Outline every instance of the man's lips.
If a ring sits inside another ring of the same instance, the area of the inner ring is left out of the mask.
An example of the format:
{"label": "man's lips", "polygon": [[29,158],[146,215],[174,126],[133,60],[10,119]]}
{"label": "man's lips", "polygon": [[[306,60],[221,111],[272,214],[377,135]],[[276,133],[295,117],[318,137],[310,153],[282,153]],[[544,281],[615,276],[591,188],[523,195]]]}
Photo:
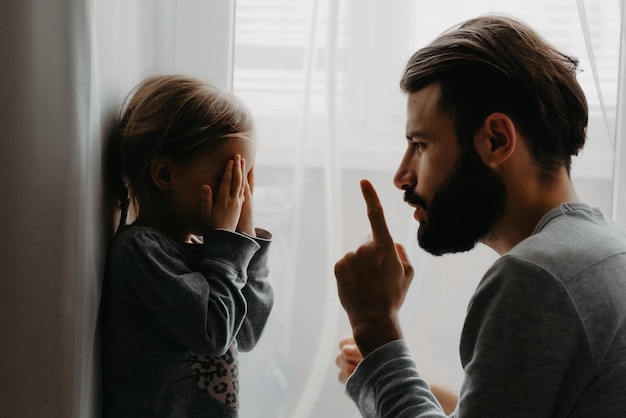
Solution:
{"label": "man's lips", "polygon": [[427,212],[425,208],[427,206],[425,200],[418,195],[410,190],[405,190],[404,196],[404,200],[407,204],[415,209],[413,217],[420,223],[427,221]]}
{"label": "man's lips", "polygon": [[415,210],[413,214],[414,219],[419,222],[421,223],[427,220],[427,216],[426,212],[421,206],[409,203],[409,206],[413,207]]}

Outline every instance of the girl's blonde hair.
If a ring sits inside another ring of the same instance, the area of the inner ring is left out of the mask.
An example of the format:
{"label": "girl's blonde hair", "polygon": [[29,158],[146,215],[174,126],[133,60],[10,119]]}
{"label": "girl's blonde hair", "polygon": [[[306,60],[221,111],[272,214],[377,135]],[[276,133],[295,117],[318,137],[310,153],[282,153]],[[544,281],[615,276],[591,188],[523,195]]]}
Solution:
{"label": "girl's blonde hair", "polygon": [[109,165],[111,172],[111,185],[120,205],[120,227],[130,219],[136,219],[140,214],[152,224],[156,224],[160,221],[154,218],[159,211],[160,192],[151,179],[151,163],[157,157],[165,157],[177,162],[186,162],[202,152],[215,147],[230,139],[252,139],[253,121],[250,113],[244,103],[233,94],[195,78],[179,75],[161,75],[147,78],[132,91],[121,111],[117,127],[112,137]]}

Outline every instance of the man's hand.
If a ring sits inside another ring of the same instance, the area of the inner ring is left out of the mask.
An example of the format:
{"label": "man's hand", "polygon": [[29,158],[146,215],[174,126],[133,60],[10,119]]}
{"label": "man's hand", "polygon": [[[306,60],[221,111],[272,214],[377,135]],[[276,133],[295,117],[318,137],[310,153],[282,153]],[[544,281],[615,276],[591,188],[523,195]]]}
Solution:
{"label": "man's hand", "polygon": [[398,315],[413,277],[413,269],[409,262],[404,249],[401,245],[395,244],[386,224],[382,206],[375,190],[369,181],[361,180],[361,187],[372,232],[372,240],[362,245],[354,252],[348,253],[336,263],[335,268],[339,298],[348,316],[358,348],[364,356],[385,343],[402,338]]}
{"label": "man's hand", "polygon": [[240,155],[235,155],[233,159],[228,162],[225,169],[223,178],[219,186],[217,198],[213,203],[213,192],[210,186],[206,185],[202,185],[201,196],[201,220],[203,228],[208,229],[222,229],[235,231],[240,218],[245,197],[246,187],[244,172],[243,161]]}
{"label": "man's hand", "polygon": [[339,342],[340,353],[336,357],[335,361],[340,370],[338,376],[339,382],[345,383],[352,374],[357,366],[362,361],[363,357],[357,346],[353,336],[342,338]]}

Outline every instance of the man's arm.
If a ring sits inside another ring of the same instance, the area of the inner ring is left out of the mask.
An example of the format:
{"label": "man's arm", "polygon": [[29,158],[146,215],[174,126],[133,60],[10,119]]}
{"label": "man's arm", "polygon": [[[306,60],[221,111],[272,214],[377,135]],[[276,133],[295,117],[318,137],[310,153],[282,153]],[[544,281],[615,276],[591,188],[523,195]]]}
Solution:
{"label": "man's arm", "polygon": [[[349,336],[340,340],[339,345],[340,352],[336,358],[336,363],[340,370],[338,376],[340,382],[345,383],[352,374],[357,366],[364,359],[356,344],[353,337]],[[428,383],[433,394],[437,399],[441,405],[445,414],[449,415],[453,413],[456,407],[458,400],[458,393],[452,389],[434,380],[427,377],[423,377]]]}
{"label": "man's arm", "polygon": [[372,240],[362,245],[354,252],[349,253],[336,263],[335,272],[340,300],[348,316],[356,344],[365,357],[346,384],[347,391],[359,407],[361,413],[365,418],[374,417],[392,418],[445,417],[443,410],[432,393],[428,384],[420,376],[406,344],[403,340],[398,316],[413,277],[413,269],[402,246],[394,242],[386,224],[382,206],[370,181],[362,180],[361,186],[372,231]]}
{"label": "man's arm", "polygon": [[348,316],[356,343],[364,357],[380,346],[403,337],[398,315],[413,277],[413,269],[409,262],[403,247],[393,241],[385,221],[383,209],[375,190],[369,181],[361,180],[361,188],[367,207],[367,212],[372,231],[372,240],[362,245],[354,252],[348,253],[336,263],[335,268],[339,298]]}

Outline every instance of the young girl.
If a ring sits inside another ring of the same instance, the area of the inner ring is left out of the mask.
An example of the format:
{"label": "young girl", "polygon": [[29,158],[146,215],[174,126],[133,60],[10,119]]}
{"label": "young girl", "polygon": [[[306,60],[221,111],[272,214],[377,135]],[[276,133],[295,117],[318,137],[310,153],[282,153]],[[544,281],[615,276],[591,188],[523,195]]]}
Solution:
{"label": "young girl", "polygon": [[[149,78],[139,85],[123,111],[113,146],[114,151],[111,167],[117,174],[116,192],[121,207],[121,221],[111,247],[106,267],[103,304],[104,320],[104,418],[129,417],[238,417],[238,350],[250,351],[258,341],[272,307],[273,293],[268,280],[267,258],[271,235],[266,231],[254,228],[252,197],[253,169],[255,150],[252,118],[243,103],[231,94],[192,78],[170,75]],[[126,226],[129,215],[135,220]]]}

